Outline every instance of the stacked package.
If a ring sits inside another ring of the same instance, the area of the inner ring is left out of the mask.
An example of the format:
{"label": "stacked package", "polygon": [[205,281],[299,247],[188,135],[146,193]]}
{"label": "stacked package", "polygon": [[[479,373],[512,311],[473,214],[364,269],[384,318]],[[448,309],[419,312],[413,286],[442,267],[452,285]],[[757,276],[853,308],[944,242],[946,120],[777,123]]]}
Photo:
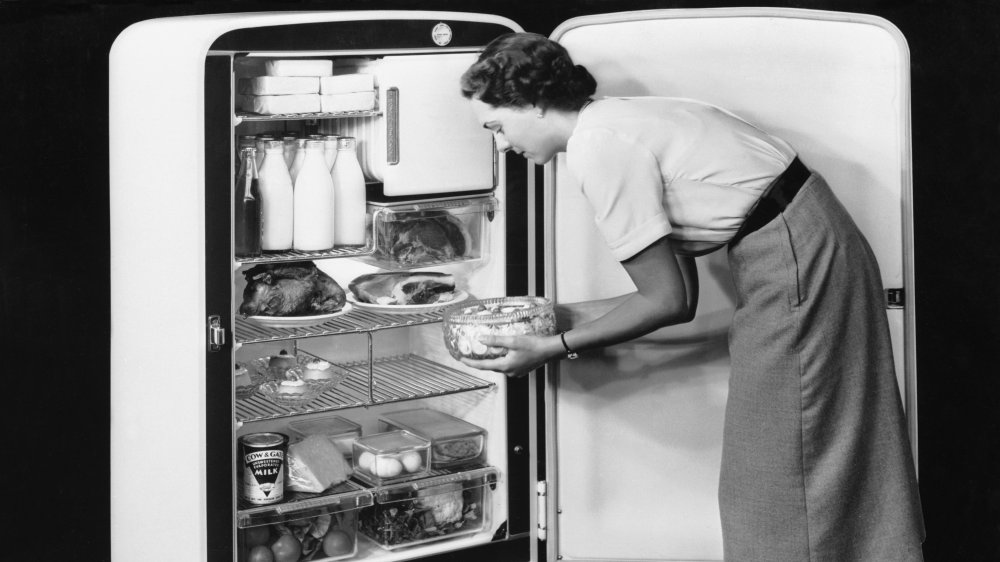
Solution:
{"label": "stacked package", "polygon": [[264,61],[264,75],[240,79],[238,84],[242,110],[265,115],[327,112],[363,111],[375,108],[374,80],[370,74],[346,74],[334,75],[333,61],[318,59],[275,59]]}

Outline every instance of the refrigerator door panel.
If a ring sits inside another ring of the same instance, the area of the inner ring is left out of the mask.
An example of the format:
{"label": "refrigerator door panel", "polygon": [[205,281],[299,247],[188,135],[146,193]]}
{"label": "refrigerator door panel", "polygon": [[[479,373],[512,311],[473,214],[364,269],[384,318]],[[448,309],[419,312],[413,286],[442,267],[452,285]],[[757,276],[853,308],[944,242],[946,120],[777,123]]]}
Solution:
{"label": "refrigerator door panel", "polygon": [[[862,15],[793,9],[741,8],[733,9],[646,11],[576,18],[561,25],[551,35],[598,79],[598,96],[669,96],[699,99],[725,107],[789,141],[808,165],[824,175],[869,239],[881,267],[885,286],[912,289],[908,54],[902,35],[883,19]],[[548,559],[665,560],[721,560],[722,550],[717,498],[722,429],[729,369],[726,335],[735,300],[724,250],[698,260],[702,291],[697,319],[690,324],[662,329],[650,335],[556,367],[546,383]],[[562,156],[546,167],[547,241],[546,293],[560,303],[572,303],[580,319],[599,313],[634,288],[621,266],[611,257],[593,224],[588,204],[575,192]],[[889,311],[901,385],[914,431],[913,304]]]}

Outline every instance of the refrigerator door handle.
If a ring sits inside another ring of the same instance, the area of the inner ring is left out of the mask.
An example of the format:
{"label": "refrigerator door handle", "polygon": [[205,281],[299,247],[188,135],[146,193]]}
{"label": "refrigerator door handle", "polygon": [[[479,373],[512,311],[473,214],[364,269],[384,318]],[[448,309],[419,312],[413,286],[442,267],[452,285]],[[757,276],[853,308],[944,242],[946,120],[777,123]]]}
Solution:
{"label": "refrigerator door handle", "polygon": [[544,542],[547,537],[547,481],[539,481],[536,486],[537,498],[536,496],[537,508],[537,537],[539,542]]}
{"label": "refrigerator door handle", "polygon": [[226,339],[225,334],[225,330],[221,325],[221,317],[218,315],[210,315],[208,319],[208,336],[209,352],[217,352],[221,350],[225,344]]}

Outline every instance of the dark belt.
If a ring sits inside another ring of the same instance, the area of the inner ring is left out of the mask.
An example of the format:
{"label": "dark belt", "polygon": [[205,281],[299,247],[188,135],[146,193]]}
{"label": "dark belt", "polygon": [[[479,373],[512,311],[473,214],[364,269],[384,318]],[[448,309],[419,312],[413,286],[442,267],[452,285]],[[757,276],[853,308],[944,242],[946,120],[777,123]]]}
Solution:
{"label": "dark belt", "polygon": [[758,230],[779,215],[790,203],[811,174],[811,173],[796,156],[786,170],[775,179],[747,217],[729,244],[734,247],[743,237]]}

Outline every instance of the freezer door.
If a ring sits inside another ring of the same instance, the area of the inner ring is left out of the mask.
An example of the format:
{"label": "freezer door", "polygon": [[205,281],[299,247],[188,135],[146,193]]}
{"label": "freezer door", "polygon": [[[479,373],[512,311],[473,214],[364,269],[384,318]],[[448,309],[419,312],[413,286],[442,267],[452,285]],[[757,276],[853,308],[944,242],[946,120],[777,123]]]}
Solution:
{"label": "freezer door", "polygon": [[[886,21],[869,16],[808,10],[751,8],[735,9],[645,11],[572,19],[552,33],[598,80],[598,95],[622,96],[657,95],[693,98],[723,106],[791,142],[808,164],[824,175],[872,243],[887,287],[912,289],[911,252],[908,52],[901,34]],[[729,369],[726,334],[735,302],[724,251],[699,259],[701,290],[698,319],[576,361],[560,363],[549,375],[546,390],[548,560],[722,560],[717,494],[723,420]],[[593,225],[591,209],[572,187],[562,157],[546,167],[547,250],[546,292],[562,304],[614,297],[635,290],[628,277],[610,254]],[[901,385],[914,429],[913,308],[889,309]],[[597,304],[579,304],[580,310],[598,310]]]}

